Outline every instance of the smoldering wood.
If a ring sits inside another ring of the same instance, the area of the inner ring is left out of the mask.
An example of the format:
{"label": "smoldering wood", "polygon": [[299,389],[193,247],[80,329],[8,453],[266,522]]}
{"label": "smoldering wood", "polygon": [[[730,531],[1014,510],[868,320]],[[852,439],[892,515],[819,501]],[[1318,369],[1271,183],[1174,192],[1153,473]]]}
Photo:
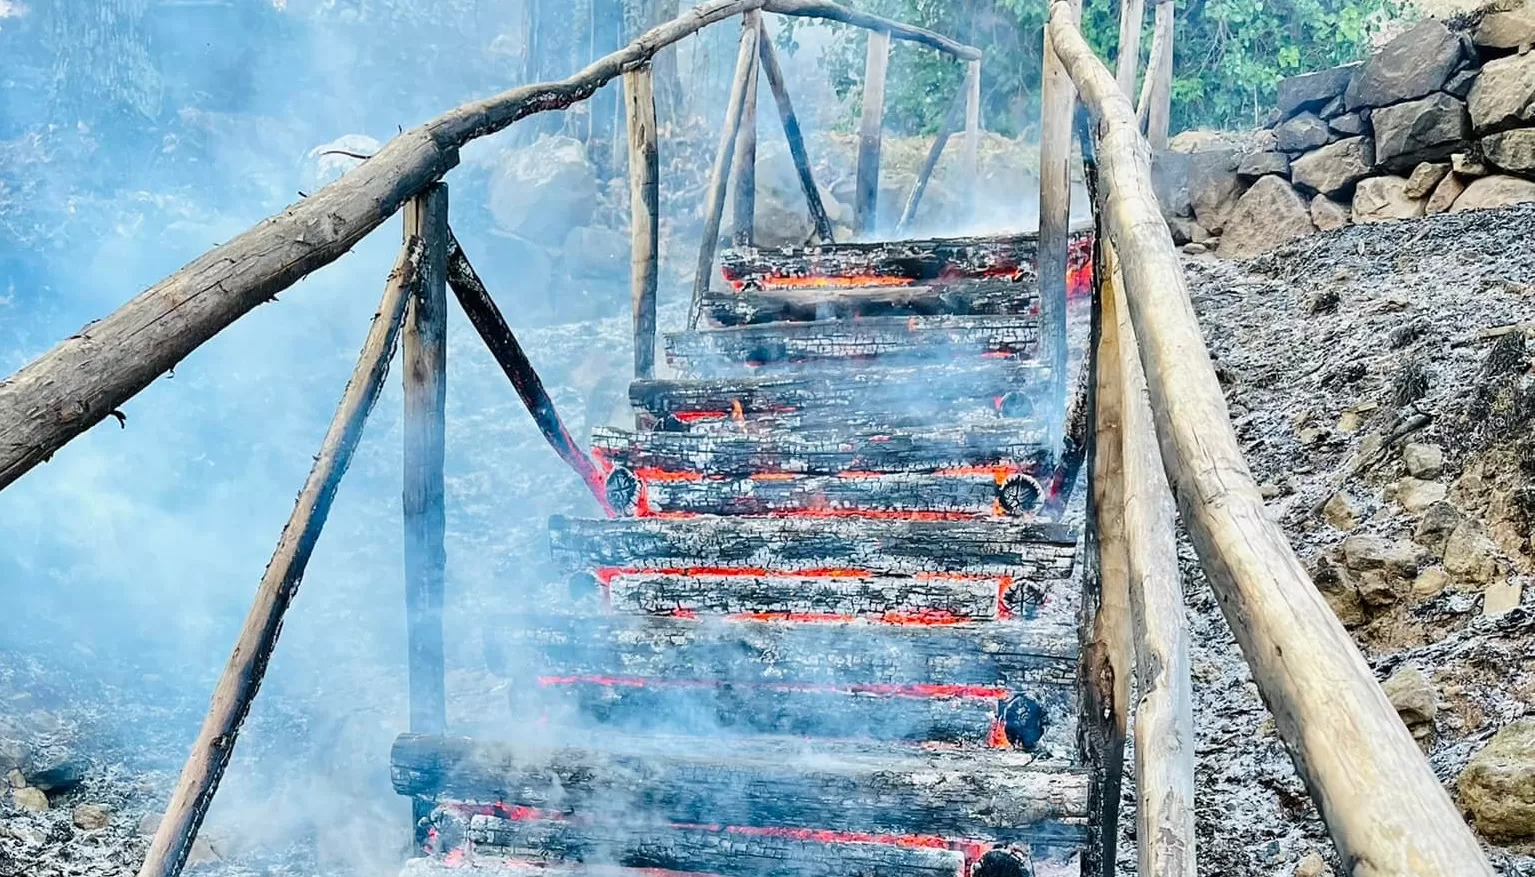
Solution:
{"label": "smoldering wood", "polygon": [[836,567],[883,572],[981,572],[1014,575],[1039,582],[1070,576],[1078,535],[1073,528],[1060,523],[998,519],[975,521],[921,521],[729,518],[689,520],[643,519],[593,520],[555,516],[550,519],[550,543],[555,559],[572,566],[660,569],[685,566],[744,567],[784,570]]}
{"label": "smoldering wood", "polygon": [[865,236],[874,233],[877,222],[878,189],[887,65],[890,47],[889,32],[872,31],[868,33],[866,57],[862,81],[860,126],[854,178],[854,235]]}
{"label": "smoldering wood", "polygon": [[[732,214],[733,244],[738,247],[751,245],[754,237],[757,143],[757,96],[760,68],[759,58],[755,54],[749,61],[749,69],[740,122],[741,129],[737,137],[733,162]],[[756,31],[755,41],[760,44],[763,37],[760,12],[752,11],[743,15],[742,26]]]}
{"label": "smoldering wood", "polygon": [[399,736],[391,752],[391,775],[397,793],[430,798],[489,801],[559,810],[570,814],[640,812],[674,822],[817,829],[833,824],[845,831],[920,833],[1028,843],[1079,838],[1085,810],[1086,779],[1079,771],[1033,761],[1023,752],[989,751],[979,754],[901,750],[861,755],[843,749],[834,757],[820,757],[801,740],[775,745],[754,740],[730,740],[717,749],[706,740],[674,741],[672,748],[646,751],[650,741],[616,740],[628,750],[543,749],[512,743],[410,734]]}
{"label": "smoldering wood", "polygon": [[627,119],[628,161],[630,179],[631,235],[631,288],[635,377],[648,378],[654,374],[656,322],[656,302],[659,272],[659,157],[652,67],[644,67],[624,74],[624,93]]}
{"label": "smoldering wood", "polygon": [[736,326],[665,335],[667,361],[685,374],[732,374],[753,366],[881,356],[911,362],[990,354],[1014,358],[1032,357],[1038,342],[1038,319],[1031,315],[1005,317],[944,315],[928,317],[871,317],[849,322],[832,320],[753,326]]}
{"label": "smoldering wood", "polygon": [[1127,303],[1137,339],[1163,459],[1183,521],[1255,681],[1348,869],[1360,877],[1445,874],[1492,875],[1481,848],[1383,692],[1350,636],[1319,594],[1278,525],[1270,520],[1235,435],[1193,311],[1181,262],[1160,214],[1150,180],[1150,149],[1138,132],[1133,108],[1077,30],[1069,5],[1056,2],[1047,28],[1095,120],[1100,141],[1097,153],[1107,193],[1102,216],[1122,262]]}
{"label": "smoldering wood", "polygon": [[1079,368],[1077,374],[1075,388],[1067,404],[1065,421],[1056,468],[1047,492],[1048,498],[1043,513],[1057,519],[1065,512],[1067,503],[1073,495],[1075,487],[1092,444],[1093,418],[1092,404],[1093,392],[1091,368]]}
{"label": "smoldering wood", "polygon": [[707,187],[703,227],[688,316],[687,326],[690,330],[698,324],[702,296],[709,288],[712,280],[726,193],[751,81],[755,73],[755,63],[760,32],[757,27],[743,27],[723,125]]}
{"label": "smoldering wood", "polygon": [[969,99],[968,78],[966,83],[955,96],[946,115],[934,136],[934,140],[919,169],[896,226],[895,232],[898,237],[907,229],[914,218],[926,188],[951,135],[959,131],[965,123],[966,109]]}
{"label": "smoldering wood", "polygon": [[841,616],[896,620],[929,618],[979,620],[995,619],[1004,600],[1013,614],[1034,610],[1034,605],[1019,605],[1036,593],[1042,599],[1044,583],[1029,583],[1039,590],[1014,585],[1010,577],[979,575],[948,575],[878,574],[849,569],[811,570],[805,575],[764,570],[736,573],[727,569],[706,572],[632,571],[609,575],[606,582],[607,601],[614,612],[661,615],[688,613],[718,615]]}
{"label": "smoldering wood", "polygon": [[777,322],[794,322],[874,316],[989,315],[1018,315],[1032,313],[1037,306],[1036,289],[1031,280],[1019,278],[932,285],[874,286],[840,288],[774,288],[758,290],[714,291],[705,296],[703,309],[715,324],[728,326]]}
{"label": "smoldering wood", "polygon": [[[966,471],[952,474],[872,473],[849,476],[827,475],[795,475],[678,479],[638,473],[644,497],[638,513],[685,513],[715,515],[754,515],[805,512],[826,516],[842,515],[869,518],[905,515],[941,514],[959,517],[1024,516],[1036,511],[1045,498],[1038,472],[1007,473],[1000,477],[988,471],[976,473]],[[623,511],[611,489],[608,501]]]}
{"label": "smoldering wood", "polygon": [[828,842],[762,832],[751,832],[738,827],[648,825],[560,820],[516,820],[478,813],[469,818],[465,834],[481,855],[544,855],[561,862],[579,862],[695,873],[739,875],[743,877],[845,877],[862,874],[895,877],[962,877],[965,855],[955,850],[868,843]]}
{"label": "smoldering wood", "polygon": [[807,207],[818,238],[822,244],[831,244],[835,241],[833,228],[814,178],[800,127],[771,38],[763,21],[759,42],[759,59],[773,94],[792,160],[807,202]]}
{"label": "smoldering wood", "polygon": [[[546,441],[556,453],[581,479],[602,507],[607,511],[603,477],[569,432],[535,369],[487,289],[450,230],[447,280],[465,314],[511,383]],[[652,317],[654,312],[653,295],[649,304]]]}
{"label": "smoldering wood", "polygon": [[173,877],[180,872],[230,758],[241,727],[260,686],[278,638],[284,616],[297,591],[341,481],[361,437],[365,421],[379,395],[394,354],[407,303],[419,280],[425,247],[420,238],[408,239],[391,273],[356,364],[305,483],[259,585],[238,640],[215,689],[212,702],[138,873],[139,877]]}
{"label": "smoldering wood", "polygon": [[1041,620],[1014,620],[936,625],[881,624],[859,621],[807,623],[651,616],[593,615],[514,616],[485,633],[486,661],[493,673],[527,679],[528,671],[569,676],[711,679],[726,683],[796,683],[830,685],[900,685],[913,684],[992,685],[1023,690],[1043,686],[1070,686],[1076,682],[1077,635],[1069,625]]}
{"label": "smoldering wood", "polygon": [[878,434],[847,434],[807,440],[794,434],[742,435],[695,433],[633,432],[600,426],[594,433],[593,447],[608,462],[634,469],[642,467],[715,476],[747,477],[765,473],[834,474],[845,472],[935,472],[963,467],[1012,466],[1038,474],[1054,465],[1054,450],[1011,428],[925,431],[921,432],[889,431]]}

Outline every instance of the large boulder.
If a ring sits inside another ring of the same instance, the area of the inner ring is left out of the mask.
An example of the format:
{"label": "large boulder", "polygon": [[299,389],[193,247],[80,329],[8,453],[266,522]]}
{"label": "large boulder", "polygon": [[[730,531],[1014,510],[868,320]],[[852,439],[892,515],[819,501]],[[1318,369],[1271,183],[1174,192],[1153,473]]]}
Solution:
{"label": "large boulder", "polygon": [[1374,141],[1363,136],[1344,139],[1293,160],[1291,164],[1291,178],[1296,184],[1312,191],[1332,196],[1346,191],[1355,183],[1369,174],[1375,163]]}
{"label": "large boulder", "polygon": [[1512,723],[1499,730],[1482,750],[1473,757],[1459,778],[1458,787],[1461,804],[1470,814],[1475,827],[1489,838],[1508,841],[1535,839],[1535,719],[1525,718]]}
{"label": "large boulder", "polygon": [[1189,217],[1194,214],[1190,199],[1189,185],[1192,160],[1190,154],[1167,150],[1154,153],[1151,170],[1151,179],[1154,192],[1165,217]]}
{"label": "large boulder", "polygon": [[1282,152],[1264,151],[1251,153],[1242,157],[1237,168],[1238,175],[1249,180],[1272,174],[1288,177],[1290,165],[1290,158]]}
{"label": "large boulder", "polygon": [[1392,171],[1410,170],[1420,163],[1441,160],[1462,148],[1471,131],[1465,104],[1448,94],[1438,92],[1427,97],[1377,109],[1370,115],[1375,135],[1376,161]]}
{"label": "large boulder", "polygon": [[1365,123],[1359,112],[1349,112],[1328,120],[1329,129],[1343,136],[1354,136],[1362,134],[1365,130]]}
{"label": "large boulder", "polygon": [[1438,185],[1450,172],[1450,164],[1446,162],[1432,163],[1426,162],[1418,165],[1412,172],[1408,179],[1406,194],[1412,198],[1424,198],[1430,195]]}
{"label": "large boulder", "polygon": [[1484,13],[1473,34],[1473,41],[1477,46],[1496,49],[1517,49],[1527,45],[1535,44],[1535,2],[1526,1]]}
{"label": "large boulder", "polygon": [[1535,120],[1535,51],[1526,54],[1498,59],[1487,63],[1469,92],[1468,101],[1471,122],[1478,133],[1486,133],[1524,125]]}
{"label": "large boulder", "polygon": [[1329,125],[1312,112],[1302,112],[1278,126],[1276,130],[1276,145],[1279,150],[1292,153],[1300,152],[1324,145],[1330,140]]}
{"label": "large boulder", "polygon": [[1455,201],[1449,212],[1464,212],[1469,210],[1494,208],[1535,201],[1535,182],[1515,177],[1497,175],[1479,178],[1472,182]]}
{"label": "large boulder", "polygon": [[561,247],[572,229],[589,224],[594,212],[598,193],[596,174],[580,141],[564,136],[541,137],[531,145],[508,151],[492,172],[489,187],[489,208],[499,228],[518,236],[546,246]]}
{"label": "large boulder", "polygon": [[1484,138],[1481,142],[1483,153],[1487,161],[1497,167],[1510,172],[1526,175],[1535,175],[1535,128],[1521,128],[1497,133]]}
{"label": "large boulder", "polygon": [[1283,115],[1288,116],[1302,110],[1318,110],[1344,93],[1358,65],[1346,65],[1287,77],[1280,81],[1277,88],[1277,107]]}
{"label": "large boulder", "polygon": [[1311,234],[1315,231],[1308,204],[1282,177],[1271,175],[1260,178],[1238,201],[1228,217],[1218,250],[1220,256],[1238,259],[1253,257],[1289,241]]}
{"label": "large boulder", "polygon": [[1407,193],[1408,179],[1396,176],[1382,176],[1365,179],[1358,184],[1353,199],[1353,222],[1358,223],[1370,223],[1424,216],[1426,204],[1423,200],[1410,197]]}
{"label": "large boulder", "polygon": [[1310,211],[1312,220],[1317,229],[1321,231],[1328,231],[1343,227],[1350,223],[1350,211],[1348,207],[1331,200],[1324,195],[1318,194],[1311,200]]}
{"label": "large boulder", "polygon": [[1188,177],[1188,194],[1193,214],[1202,226],[1212,233],[1218,233],[1224,228],[1227,218],[1243,188],[1237,173],[1238,153],[1234,148],[1220,147],[1191,153]]}
{"label": "large boulder", "polygon": [[1461,62],[1461,46],[1459,38],[1436,19],[1426,19],[1398,36],[1356,70],[1345,92],[1345,101],[1350,110],[1362,107],[1381,107],[1425,96],[1441,88]]}
{"label": "large boulder", "polygon": [[630,267],[631,243],[629,236],[612,229],[587,226],[581,226],[570,230],[566,238],[562,255],[566,275],[574,279],[611,280],[621,280],[627,277]]}

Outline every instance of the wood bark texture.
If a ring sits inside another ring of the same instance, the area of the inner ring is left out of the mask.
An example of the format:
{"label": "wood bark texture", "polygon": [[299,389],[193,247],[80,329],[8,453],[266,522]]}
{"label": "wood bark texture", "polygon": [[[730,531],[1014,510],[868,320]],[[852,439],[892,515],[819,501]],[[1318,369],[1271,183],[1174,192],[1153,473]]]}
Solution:
{"label": "wood bark texture", "polygon": [[624,90],[627,118],[631,214],[631,287],[635,378],[651,378],[654,372],[656,329],[656,304],[659,270],[659,160],[656,107],[653,90],[653,70],[647,67],[624,74]]}
{"label": "wood bark texture", "polygon": [[741,129],[738,135],[733,163],[734,173],[732,197],[732,242],[734,247],[749,247],[754,237],[757,143],[757,95],[760,76],[760,43],[763,37],[760,12],[752,11],[743,15],[743,27],[755,30],[758,50],[751,58],[741,118]]}
{"label": "wood bark texture", "polygon": [[976,206],[974,201],[979,195],[980,176],[979,171],[981,79],[981,62],[979,58],[968,62],[964,85],[966,97],[965,110],[965,147],[963,165],[965,184],[972,202],[972,211]]}
{"label": "wood bark texture", "polygon": [[847,5],[829,0],[768,0],[763,10],[780,14],[822,18],[841,22],[869,30],[886,33],[899,40],[914,42],[939,50],[965,61],[979,60],[982,56],[981,50],[919,27],[908,25],[854,9]]}
{"label": "wood bark texture", "polygon": [[819,240],[823,244],[835,243],[832,225],[814,179],[803,136],[770,35],[764,22],[759,41],[759,54],[762,67],[772,91],[791,156],[807,202],[807,206]]}
{"label": "wood bark texture", "polygon": [[1135,95],[1140,62],[1140,51],[1144,13],[1144,0],[1121,0],[1118,45],[1116,64],[1116,79],[1127,97]]}
{"label": "wood bark texture", "polygon": [[[1064,376],[1066,372],[1066,307],[1071,185],[1069,160],[1073,129],[1072,122],[1076,100],[1075,88],[1057,56],[1050,33],[1045,31],[1041,96],[1041,136],[1038,263],[1040,280],[1041,360],[1050,367],[1055,378],[1053,399],[1065,399]],[[1063,401],[1049,415],[1057,424],[1064,420]],[[1080,16],[1081,0],[1072,0],[1070,8],[1073,15]]]}
{"label": "wood bark texture", "polygon": [[1100,143],[1097,153],[1107,192],[1104,222],[1122,263],[1125,293],[1139,348],[1164,463],[1184,522],[1256,682],[1343,859],[1344,872],[1360,877],[1493,874],[1476,840],[1381,689],[1353,641],[1319,594],[1278,525],[1270,520],[1240,448],[1191,303],[1182,267],[1151,187],[1149,147],[1136,129],[1135,113],[1114,78],[1081,37],[1069,2],[1058,0],[1052,6],[1048,28],[1057,51],[1095,119]]}
{"label": "wood bark texture", "polygon": [[258,690],[277,641],[285,613],[294,598],[341,481],[363,432],[364,424],[381,391],[396,345],[409,295],[419,283],[424,244],[420,239],[408,240],[386,284],[385,291],[345,391],[307,479],[264,574],[235,647],[215,689],[210,708],[138,873],[139,877],[175,877],[184,866],[199,827],[231,757],[238,733]]}
{"label": "wood bark texture", "polygon": [[1160,0],[1156,3],[1153,39],[1147,72],[1141,89],[1137,114],[1138,123],[1145,132],[1150,147],[1156,151],[1165,150],[1167,146],[1170,118],[1170,95],[1173,66],[1175,13],[1171,0]]}
{"label": "wood bark texture", "polygon": [[890,43],[889,33],[880,31],[871,31],[868,36],[864,73],[858,147],[855,172],[854,209],[854,233],[866,237],[873,234],[877,223],[878,189],[886,80]]}

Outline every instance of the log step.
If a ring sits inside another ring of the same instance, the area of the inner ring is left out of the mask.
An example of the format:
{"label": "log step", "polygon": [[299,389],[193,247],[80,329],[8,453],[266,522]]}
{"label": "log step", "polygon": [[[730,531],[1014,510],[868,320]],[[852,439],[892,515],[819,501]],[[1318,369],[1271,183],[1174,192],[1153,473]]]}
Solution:
{"label": "log step", "polygon": [[547,748],[520,743],[408,734],[399,737],[392,748],[391,773],[396,792],[428,800],[495,802],[558,812],[566,816],[641,813],[673,823],[821,830],[831,825],[844,832],[934,835],[1002,842],[1069,842],[1081,840],[1087,815],[1088,777],[1084,770],[1008,750],[932,751],[902,747],[870,752],[867,744],[810,746],[804,740],[604,737],[612,748]]}
{"label": "log step", "polygon": [[729,326],[881,316],[990,315],[1024,315],[1038,313],[1037,278],[1031,276],[1026,280],[1003,279],[939,284],[832,288],[800,287],[711,291],[703,298],[703,312],[718,325]]}
{"label": "log step", "polygon": [[[666,615],[700,614],[748,617],[800,618],[810,620],[870,617],[893,623],[924,621],[987,620],[1003,615],[1036,615],[1045,596],[1041,588],[1020,586],[1010,575],[958,574],[877,574],[849,569],[781,571],[683,567],[668,570],[604,568],[575,574],[592,578],[592,591],[604,596],[612,611],[631,614]],[[583,582],[572,581],[571,593],[580,593]]]}
{"label": "log step", "polygon": [[744,368],[773,364],[789,364],[882,357],[901,362],[987,356],[1020,360],[1033,356],[1038,342],[1038,318],[1031,316],[938,316],[930,317],[870,317],[852,321],[836,320],[731,327],[667,334],[665,338],[667,358],[674,368],[699,377],[738,373]]}
{"label": "log step", "polygon": [[601,567],[652,569],[691,567],[724,567],[742,569],[797,570],[820,568],[850,568],[882,573],[918,573],[967,572],[1012,575],[1022,581],[1049,582],[1070,576],[1078,535],[1066,524],[998,519],[970,521],[909,521],[767,518],[633,519],[593,520],[555,516],[550,519],[550,539],[554,558],[573,568],[595,569]]}

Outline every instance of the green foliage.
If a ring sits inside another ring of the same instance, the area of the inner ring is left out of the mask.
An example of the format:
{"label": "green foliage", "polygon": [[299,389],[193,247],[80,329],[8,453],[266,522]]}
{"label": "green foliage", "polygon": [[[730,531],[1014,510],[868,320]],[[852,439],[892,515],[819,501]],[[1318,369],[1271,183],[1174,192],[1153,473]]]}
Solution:
{"label": "green foliage", "polygon": [[[1277,82],[1285,76],[1355,60],[1368,53],[1372,38],[1382,26],[1403,14],[1406,0],[1177,0],[1172,119],[1174,130],[1201,127],[1248,127],[1262,122],[1273,105]],[[982,85],[983,118],[988,128],[1007,134],[1029,133],[1037,118],[1043,28],[1048,0],[854,0],[850,5],[947,34],[984,49]],[[886,118],[889,129],[906,133],[927,133],[937,126],[962,81],[962,66],[945,55],[899,42],[892,51],[888,76]],[[844,39],[835,40],[823,60],[840,95],[859,93],[867,36],[844,28]],[[1085,0],[1082,19],[1084,34],[1103,59],[1114,59],[1118,40],[1118,0]],[[1141,47],[1142,69],[1151,43],[1152,12],[1148,1]],[[792,30],[781,36],[792,44]]]}

